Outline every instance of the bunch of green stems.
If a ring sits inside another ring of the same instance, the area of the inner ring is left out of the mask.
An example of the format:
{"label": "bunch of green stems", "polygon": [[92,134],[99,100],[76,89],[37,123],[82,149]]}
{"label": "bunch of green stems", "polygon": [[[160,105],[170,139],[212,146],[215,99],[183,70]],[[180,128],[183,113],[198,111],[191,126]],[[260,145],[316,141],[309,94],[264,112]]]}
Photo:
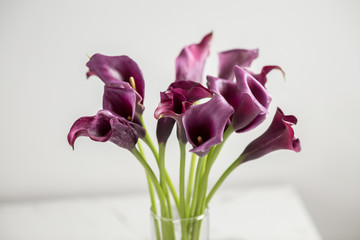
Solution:
{"label": "bunch of green stems", "polygon": [[[179,191],[178,193],[165,167],[165,155],[166,143],[160,143],[157,150],[147,131],[145,138],[143,138],[144,143],[149,147],[156,160],[159,172],[159,178],[157,177],[147,161],[140,140],[137,144],[137,148],[133,148],[131,152],[138,160],[144,168],[147,178],[151,202],[151,209],[154,214],[161,216],[161,219],[173,219],[174,216],[173,209],[174,204],[181,220],[194,218],[203,214],[213,196],[225,179],[242,161],[242,157],[237,158],[225,171],[220,177],[210,191],[208,191],[208,181],[212,165],[217,158],[224,144],[233,131],[232,125],[229,125],[223,135],[223,141],[219,144],[212,147],[207,155],[202,157],[192,154],[189,172],[188,175],[187,186],[185,186],[186,158],[186,145],[179,140],[180,155],[179,178]],[[195,240],[199,238],[201,226],[201,221],[192,223],[184,221],[181,225],[181,240]],[[159,226],[158,218],[154,220],[157,239],[163,239],[170,240],[175,239],[174,232],[174,228],[169,221],[161,221]],[[158,201],[160,209],[156,209]],[[145,127],[143,120],[141,119],[144,127]]]}

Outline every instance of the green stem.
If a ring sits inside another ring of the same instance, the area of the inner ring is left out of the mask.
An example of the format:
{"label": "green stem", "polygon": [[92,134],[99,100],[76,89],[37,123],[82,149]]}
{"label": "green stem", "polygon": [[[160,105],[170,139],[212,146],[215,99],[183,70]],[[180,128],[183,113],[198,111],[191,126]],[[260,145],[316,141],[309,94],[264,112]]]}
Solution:
{"label": "green stem", "polygon": [[178,195],[174,186],[172,183],[172,182],[166,170],[166,180],[168,188],[169,188],[174,200],[176,206],[179,211],[180,208],[180,201]]}
{"label": "green stem", "polygon": [[[153,154],[155,158],[159,168],[160,168],[159,163],[159,154],[150,136],[149,137],[147,130],[145,138],[142,139],[147,146],[149,147]],[[165,176],[167,184],[173,197],[175,203],[178,208],[179,206],[179,198],[177,194],[176,190],[169,175],[167,171],[165,169]],[[140,116],[141,121],[144,128],[145,129],[146,129],[143,120],[142,116]]]}
{"label": "green stem", "polygon": [[206,199],[206,206],[207,206],[213,196],[218,189],[227,177],[235,168],[241,164],[244,157],[244,155],[241,155],[228,167],[215,184],[209,193]]}
{"label": "green stem", "polygon": [[190,169],[189,175],[188,178],[188,183],[186,197],[186,215],[188,218],[189,210],[190,210],[189,207],[190,203],[191,195],[193,188],[194,178],[196,163],[196,159],[197,155],[196,154],[192,154]]}
{"label": "green stem", "polygon": [[206,196],[208,181],[209,171],[208,169],[210,168],[206,168],[205,172],[202,174],[201,179],[201,183],[199,188],[198,201],[197,207],[196,209],[195,216],[201,215],[205,209]]}
{"label": "green stem", "polygon": [[166,217],[167,215],[165,199],[165,196],[157,179],[154,173],[151,168],[141,154],[136,148],[132,148],[134,149],[130,150],[131,152],[137,159],[144,168],[145,170],[152,182],[158,195],[162,211]]}
{"label": "green stem", "polygon": [[185,216],[185,175],[186,157],[186,153],[185,144],[180,141],[179,140],[180,154],[180,163],[179,182],[179,187],[180,205],[180,211],[179,213],[182,218],[186,217]]}
{"label": "green stem", "polygon": [[219,144],[215,146],[213,146],[209,152],[206,164],[206,166],[201,182],[202,183],[201,187],[201,191],[199,195],[200,199],[198,201],[197,211],[196,214],[198,215],[202,214],[205,210],[207,206],[206,196],[208,184],[208,180],[210,173],[212,165],[213,165],[226,141],[233,131],[234,131],[231,124],[225,131],[223,135],[223,141]]}
{"label": "green stem", "polygon": [[[179,187],[180,205],[180,209],[179,214],[181,218],[185,218],[186,213],[185,196],[185,177],[186,157],[186,144],[182,143],[180,139],[179,141],[180,153],[180,163],[179,182]],[[187,223],[182,221],[181,224],[182,240],[186,240],[188,236],[187,235]]]}
{"label": "green stem", "polygon": [[142,139],[148,146],[152,152],[158,164],[159,156],[159,155],[155,146],[153,142],[147,132],[146,131],[146,136]]}
{"label": "green stem", "polygon": [[[165,216],[167,218],[169,217],[167,209],[165,196],[159,183],[154,173],[151,168],[141,154],[135,147],[131,151],[141,164],[142,165],[149,176],[153,184],[158,195],[159,200],[161,209],[161,216]],[[163,237],[164,236],[172,236],[173,231],[172,233],[171,227],[168,223],[162,222],[161,221],[162,228],[161,228]]]}
{"label": "green stem", "polygon": [[[148,187],[150,195],[151,203],[151,209],[154,214],[157,215],[157,210],[153,185],[148,173],[146,172],[147,181],[148,183]],[[155,227],[156,235],[157,240],[160,240],[160,233],[159,222],[155,219],[154,223]],[[145,157],[143,149],[141,144],[139,140],[137,143],[140,153],[145,160]]]}
{"label": "green stem", "polygon": [[160,186],[161,186],[164,193],[165,193],[166,189],[165,172],[165,144],[159,144],[159,158],[158,162],[160,175]]}
{"label": "green stem", "polygon": [[[157,215],[157,211],[155,199],[153,186],[150,178],[147,173],[146,175],[148,183],[148,186],[151,199],[151,209],[154,214]],[[162,239],[160,237],[160,229],[158,220],[155,217],[154,219],[154,225],[156,233],[156,239],[158,240]]]}
{"label": "green stem", "polygon": [[158,164],[159,164],[159,155],[155,146],[150,136],[149,135],[144,122],[143,117],[142,115],[139,115],[139,117],[143,127],[144,128],[146,133],[144,138],[142,140],[148,145],[154,156]]}
{"label": "green stem", "polygon": [[[166,145],[162,143],[160,143],[159,146],[159,159],[158,164],[159,162],[160,181],[160,185],[162,188],[166,198],[168,207],[169,217],[172,218],[172,207],[171,202],[169,196],[167,185],[166,176],[165,159],[165,153]],[[176,206],[178,205],[175,202]]]}
{"label": "green stem", "polygon": [[209,153],[208,155],[209,160],[208,161],[207,168],[208,168],[210,172],[210,170],[213,164],[217,158],[221,150],[229,136],[234,132],[232,125],[229,125],[225,131],[223,135],[223,141],[219,144],[213,147]]}
{"label": "green stem", "polygon": [[205,161],[204,162],[204,157],[200,157],[198,161],[197,167],[195,175],[194,187],[192,199],[190,210],[189,217],[194,217],[196,207],[198,198],[199,184],[201,174],[203,166]]}
{"label": "green stem", "polygon": [[[205,181],[206,179],[206,172],[208,160],[208,156],[205,156],[201,165],[200,164],[200,169],[196,174],[196,178],[198,178],[197,182],[198,182],[196,189],[194,189],[195,193],[195,197],[194,199],[195,205],[195,209],[191,209],[191,216],[193,217],[201,215],[202,211],[201,212],[201,207],[203,200],[203,195],[206,194],[206,188],[204,189],[204,185],[206,187],[207,184]],[[192,225],[192,239],[197,240],[199,239],[201,224],[201,220],[197,221],[195,221]]]}
{"label": "green stem", "polygon": [[[173,197],[175,204],[175,205],[179,212],[180,206],[180,201],[175,188],[165,167],[165,149],[166,145],[161,143],[159,145],[158,163],[160,174],[163,178],[166,177],[163,180],[165,185],[168,187]],[[162,171],[165,174],[161,174]],[[167,192],[167,187],[166,189],[166,194]],[[166,182],[165,180],[166,178]]]}

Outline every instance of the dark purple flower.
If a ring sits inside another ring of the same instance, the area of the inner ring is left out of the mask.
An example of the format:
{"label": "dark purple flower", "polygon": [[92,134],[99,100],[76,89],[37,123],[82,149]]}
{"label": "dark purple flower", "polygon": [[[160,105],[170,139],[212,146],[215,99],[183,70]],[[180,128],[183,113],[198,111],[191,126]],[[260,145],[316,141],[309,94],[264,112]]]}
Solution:
{"label": "dark purple flower", "polygon": [[283,75],[284,79],[285,77],[285,72],[278,66],[270,65],[268,66],[264,66],[259,74],[252,73],[251,71],[247,70],[250,74],[264,86],[266,86],[265,85],[267,81],[267,74],[274,69],[280,70]]}
{"label": "dark purple flower", "polygon": [[80,117],[72,126],[68,135],[68,141],[71,146],[74,147],[74,143],[76,139],[80,136],[86,136],[90,137],[93,141],[103,142],[110,141],[121,147],[125,148],[130,150],[134,148],[136,143],[137,143],[138,137],[145,137],[145,130],[139,125],[135,123],[129,121],[119,116],[113,114],[109,111],[105,110],[101,110],[94,116]]}
{"label": "dark purple flower", "polygon": [[157,119],[161,117],[171,117],[179,121],[181,117],[190,106],[195,102],[201,99],[206,98],[210,98],[214,95],[210,90],[204,87],[199,83],[191,81],[178,81],[171,84],[165,92],[161,92],[160,96],[161,100],[154,114],[155,118]]}
{"label": "dark purple flower", "polygon": [[234,69],[236,79],[236,83],[228,80],[207,76],[209,89],[223,96],[226,100],[233,108],[235,112],[231,118],[233,128],[237,133],[248,131],[254,128],[264,121],[271,101],[271,97],[263,86],[245,70],[237,65]]}
{"label": "dark purple flower", "polygon": [[168,117],[165,117],[158,119],[157,125],[156,132],[157,139],[159,143],[166,143],[168,139],[171,134],[175,121],[173,118]]}
{"label": "dark purple flower", "polygon": [[126,83],[130,85],[133,89],[137,91],[141,97],[141,103],[143,103],[144,95],[144,91],[145,85],[142,73],[136,62],[127,56],[107,56],[99,54],[94,54],[90,59],[86,65],[89,69],[87,76],[88,77],[92,75],[98,76],[106,85],[111,85],[115,84],[117,86],[122,83]]}
{"label": "dark purple flower", "polygon": [[241,100],[241,91],[240,89],[235,82],[215,77],[211,76],[207,76],[207,84],[210,90],[214,92],[223,96],[231,106],[235,109],[237,109],[240,104]]}
{"label": "dark purple flower", "polygon": [[200,43],[196,44],[192,44],[183,48],[179,55],[176,59],[176,81],[190,80],[201,83],[203,71],[206,59],[209,54],[210,42],[212,38],[212,33],[209,33],[202,39]]}
{"label": "dark purple flower", "polygon": [[[162,118],[164,119],[171,118],[176,120],[178,128],[177,132],[178,134],[178,138],[184,143],[186,143],[186,138],[182,122],[182,116],[191,105],[195,102],[201,99],[206,98],[210,98],[214,95],[211,91],[204,87],[199,83],[191,81],[178,81],[171,84],[165,92],[161,92],[161,101],[155,111],[154,115],[156,119]],[[157,136],[159,142],[166,143],[168,138],[171,133],[173,126],[175,122],[168,119],[169,120],[159,120],[157,126]]]}
{"label": "dark purple flower", "polygon": [[247,50],[245,49],[235,49],[226,51],[219,53],[219,72],[218,77],[223,79],[232,80],[233,80],[234,76],[233,68],[237,65],[241,67],[250,67],[252,61],[258,57],[258,49]]}
{"label": "dark purple flower", "polygon": [[140,95],[131,88],[132,87],[117,86],[114,84],[110,85],[105,85],[104,89],[103,102],[103,109],[108,110],[132,122],[135,116],[135,113],[139,113],[142,114],[143,110],[143,105],[140,104],[141,99]]}
{"label": "dark purple flower", "polygon": [[259,158],[269,153],[277,150],[284,149],[292,150],[298,153],[301,149],[300,140],[294,137],[294,131],[292,125],[297,123],[296,117],[291,115],[284,115],[280,108],[277,108],[277,111],[271,124],[269,128],[263,134],[248,145],[245,149],[242,154],[244,162]]}
{"label": "dark purple flower", "polygon": [[190,143],[194,148],[189,151],[198,154],[196,155],[203,156],[207,154],[211,147],[222,142],[223,138],[223,133],[227,122],[230,116],[233,114],[234,110],[221,95],[215,94],[213,98],[207,102],[202,104],[196,105],[192,105],[186,112],[183,117],[183,122],[184,128],[187,138]]}
{"label": "dark purple flower", "polygon": [[260,124],[264,121],[271,101],[271,96],[261,84],[254,78],[243,69],[237,66],[234,69],[237,84],[241,90],[244,95],[243,99],[233,116],[233,125],[234,129],[238,132],[242,132],[250,130],[254,128]]}

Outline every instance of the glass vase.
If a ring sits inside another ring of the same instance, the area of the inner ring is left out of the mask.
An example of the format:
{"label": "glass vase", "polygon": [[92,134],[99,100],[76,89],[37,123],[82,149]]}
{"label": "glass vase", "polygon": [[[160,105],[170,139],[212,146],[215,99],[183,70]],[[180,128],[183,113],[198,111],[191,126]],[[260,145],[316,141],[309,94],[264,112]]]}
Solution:
{"label": "glass vase", "polygon": [[154,213],[150,208],[151,218],[151,233],[152,237],[151,240],[209,240],[209,210],[207,207],[203,214],[195,217],[185,218],[180,218],[176,208],[172,208],[173,217],[171,218],[162,217],[159,213]]}

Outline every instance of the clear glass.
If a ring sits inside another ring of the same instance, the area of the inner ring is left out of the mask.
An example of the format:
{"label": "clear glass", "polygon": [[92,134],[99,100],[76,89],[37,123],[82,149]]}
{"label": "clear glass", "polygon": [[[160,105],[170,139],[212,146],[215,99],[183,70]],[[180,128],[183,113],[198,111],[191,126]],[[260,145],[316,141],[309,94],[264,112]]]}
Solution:
{"label": "clear glass", "polygon": [[168,218],[162,217],[158,214],[155,214],[150,208],[151,216],[151,228],[152,240],[209,240],[209,209],[207,208],[203,214],[195,217],[182,219],[180,218],[176,208],[172,208],[173,218]]}

